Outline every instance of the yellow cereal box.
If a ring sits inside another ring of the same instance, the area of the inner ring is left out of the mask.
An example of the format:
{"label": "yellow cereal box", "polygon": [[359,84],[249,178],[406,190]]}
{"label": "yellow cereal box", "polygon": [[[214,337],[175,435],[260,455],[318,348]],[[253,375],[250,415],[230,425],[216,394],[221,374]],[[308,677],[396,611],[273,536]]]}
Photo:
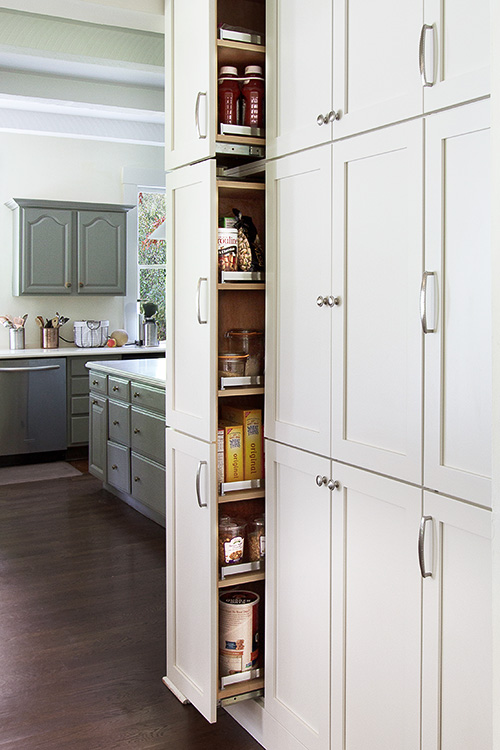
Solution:
{"label": "yellow cereal box", "polygon": [[225,455],[224,462],[225,475],[224,482],[241,481],[244,479],[244,465],[243,442],[243,426],[240,424],[233,424],[224,421],[220,423],[220,427],[224,432],[224,453]]}
{"label": "yellow cereal box", "polygon": [[243,409],[227,406],[223,406],[221,412],[224,419],[238,425],[243,424],[244,472],[244,479],[247,480],[263,478],[263,448],[262,409]]}

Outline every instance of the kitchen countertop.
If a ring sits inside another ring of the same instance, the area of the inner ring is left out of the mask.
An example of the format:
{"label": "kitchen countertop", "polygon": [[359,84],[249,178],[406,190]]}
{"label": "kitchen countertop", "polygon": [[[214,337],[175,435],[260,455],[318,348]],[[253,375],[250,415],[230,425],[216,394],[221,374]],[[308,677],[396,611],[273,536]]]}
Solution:
{"label": "kitchen countertop", "polygon": [[91,360],[92,356],[101,355],[111,356],[115,354],[161,353],[165,354],[165,342],[161,342],[159,346],[151,347],[133,345],[118,347],[99,347],[87,348],[72,346],[61,346],[54,349],[30,348],[13,350],[9,349],[0,349],[0,359],[10,359],[15,358],[22,359],[54,357],[63,357],[84,356]]}
{"label": "kitchen countertop", "polygon": [[128,377],[133,380],[138,380],[143,383],[163,388],[166,386],[166,360],[163,358],[151,358],[147,359],[140,359],[121,361],[92,361],[86,362],[86,367],[90,370],[121,377]]}

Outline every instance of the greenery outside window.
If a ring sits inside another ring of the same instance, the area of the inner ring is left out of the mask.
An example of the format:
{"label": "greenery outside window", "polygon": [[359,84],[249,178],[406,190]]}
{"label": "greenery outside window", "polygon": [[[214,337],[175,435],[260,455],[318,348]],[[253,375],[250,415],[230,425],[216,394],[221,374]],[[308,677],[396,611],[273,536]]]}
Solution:
{"label": "greenery outside window", "polygon": [[166,240],[157,240],[148,238],[151,233],[165,221],[166,208],[164,191],[160,190],[149,189],[138,192],[138,299],[154,302],[158,309],[156,320],[158,327],[158,340],[166,340],[165,300],[166,288]]}

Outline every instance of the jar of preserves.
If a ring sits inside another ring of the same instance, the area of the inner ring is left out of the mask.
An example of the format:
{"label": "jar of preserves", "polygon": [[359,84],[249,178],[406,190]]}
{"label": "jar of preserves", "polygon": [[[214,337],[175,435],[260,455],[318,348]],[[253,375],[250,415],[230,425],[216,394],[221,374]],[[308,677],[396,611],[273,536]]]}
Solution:
{"label": "jar of preserves", "polygon": [[239,124],[239,101],[241,93],[238,81],[238,72],[236,67],[230,66],[222,66],[219,71],[218,88],[218,99],[219,123],[222,123],[234,125]]}
{"label": "jar of preserves", "polygon": [[245,540],[246,524],[244,521],[226,516],[221,516],[219,523],[219,565],[222,567],[228,565],[235,564],[243,561],[245,549]]}
{"label": "jar of preserves", "polygon": [[242,109],[243,113],[242,118],[242,125],[261,128],[264,128],[264,80],[261,66],[255,65],[248,65],[245,69],[242,91]]}
{"label": "jar of preserves", "polygon": [[248,537],[248,553],[250,561],[262,561],[265,557],[265,519],[264,515],[259,515],[252,519],[249,526]]}

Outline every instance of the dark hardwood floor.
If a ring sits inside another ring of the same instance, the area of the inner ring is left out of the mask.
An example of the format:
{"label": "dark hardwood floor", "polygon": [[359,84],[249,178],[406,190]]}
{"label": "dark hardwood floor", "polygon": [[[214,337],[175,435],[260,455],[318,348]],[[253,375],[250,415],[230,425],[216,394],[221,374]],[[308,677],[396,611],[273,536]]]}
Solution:
{"label": "dark hardwood floor", "polygon": [[74,478],[0,486],[0,750],[119,750],[124,749],[253,750],[261,748],[226,712],[220,711],[217,725],[207,723],[192,706],[182,706],[161,682],[165,665],[164,642],[164,530],[103,490],[101,484],[86,473]]}

